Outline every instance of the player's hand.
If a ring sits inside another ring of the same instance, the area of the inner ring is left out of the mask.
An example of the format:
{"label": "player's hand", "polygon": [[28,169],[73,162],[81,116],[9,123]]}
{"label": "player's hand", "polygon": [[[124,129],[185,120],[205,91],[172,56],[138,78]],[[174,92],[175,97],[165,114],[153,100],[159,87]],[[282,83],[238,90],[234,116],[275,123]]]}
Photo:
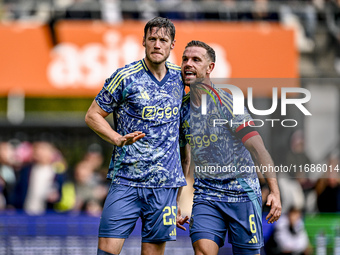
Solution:
{"label": "player's hand", "polygon": [[190,224],[189,223],[189,218],[187,215],[184,219],[181,214],[181,210],[179,206],[177,206],[178,210],[177,209],[176,225],[179,228],[185,231],[186,231],[186,229],[183,225],[186,223]]}
{"label": "player's hand", "polygon": [[279,194],[270,193],[267,198],[267,201],[266,205],[271,207],[270,211],[265,219],[268,220],[268,223],[273,223],[279,219],[281,215],[281,209],[282,211],[280,196]]}
{"label": "player's hand", "polygon": [[144,137],[145,137],[145,133],[143,133],[140,131],[135,131],[135,132],[127,134],[123,136],[118,137],[115,142],[115,145],[121,147],[125,146],[126,145],[130,145],[134,143]]}

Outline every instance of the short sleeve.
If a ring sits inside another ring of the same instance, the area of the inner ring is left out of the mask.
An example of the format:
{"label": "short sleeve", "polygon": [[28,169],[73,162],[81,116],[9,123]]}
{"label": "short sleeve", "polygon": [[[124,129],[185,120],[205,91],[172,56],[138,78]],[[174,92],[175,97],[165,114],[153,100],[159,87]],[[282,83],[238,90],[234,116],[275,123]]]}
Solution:
{"label": "short sleeve", "polygon": [[244,143],[250,138],[255,135],[259,135],[259,133],[255,130],[254,125],[253,119],[246,108],[245,106],[244,109],[244,114],[240,115],[235,115],[233,114],[232,95],[228,94],[226,96],[226,94],[222,97],[222,101],[225,107],[223,107],[223,111],[228,121],[228,124],[233,134],[238,138]]}
{"label": "short sleeve", "polygon": [[119,105],[122,99],[122,92],[123,88],[124,80],[120,79],[119,71],[117,70],[110,78],[106,79],[106,80],[102,89],[98,94],[95,99],[97,103],[105,112],[112,113],[114,109],[115,108]]}
{"label": "short sleeve", "polygon": [[232,115],[231,121],[228,122],[228,123],[230,127],[233,132],[235,134],[240,127],[241,126],[248,125],[248,121],[250,123],[252,123],[253,119],[252,118],[248,112],[246,108],[244,110],[244,114],[240,115]]}

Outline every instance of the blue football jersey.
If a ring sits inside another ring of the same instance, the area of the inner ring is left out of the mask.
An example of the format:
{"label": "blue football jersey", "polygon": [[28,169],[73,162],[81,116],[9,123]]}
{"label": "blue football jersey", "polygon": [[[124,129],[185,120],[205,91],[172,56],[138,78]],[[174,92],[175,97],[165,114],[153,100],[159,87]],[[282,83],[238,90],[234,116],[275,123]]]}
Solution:
{"label": "blue football jersey", "polygon": [[168,71],[162,81],[158,81],[152,74],[143,60],[139,60],[119,69],[106,81],[101,91],[96,97],[96,101],[103,110],[109,113],[113,113],[116,132],[123,135],[137,131],[145,132],[145,137],[131,145],[120,147],[114,146],[112,157],[107,177],[115,183],[138,187],[145,187],[149,188],[162,187],[177,187],[186,185],[180,161],[179,146],[179,133],[180,111],[183,95],[185,94],[183,84],[180,75],[180,68],[168,62],[166,64]]}
{"label": "blue football jersey", "polygon": [[250,152],[245,147],[241,139],[237,134],[238,130],[253,120],[245,108],[245,115],[233,115],[232,95],[211,85],[213,89],[207,95],[206,110],[206,114],[202,114],[201,106],[195,106],[190,100],[190,93],[184,97],[181,112],[180,145],[183,146],[188,142],[191,147],[191,154],[194,164],[194,171],[195,183],[194,181],[195,194],[194,199],[207,199],[216,201],[233,202],[241,202],[253,200],[260,196],[261,192],[259,183]]}

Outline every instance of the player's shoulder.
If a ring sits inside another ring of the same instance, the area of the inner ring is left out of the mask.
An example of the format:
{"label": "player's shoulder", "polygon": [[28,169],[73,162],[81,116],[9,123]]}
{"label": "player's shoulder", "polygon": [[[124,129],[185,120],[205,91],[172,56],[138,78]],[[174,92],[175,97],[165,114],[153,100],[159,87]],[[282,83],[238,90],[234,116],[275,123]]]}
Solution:
{"label": "player's shoulder", "polygon": [[224,90],[220,88],[215,88],[216,92],[216,93],[221,100],[221,101],[225,103],[229,103],[231,102],[232,104],[233,98],[232,94],[231,94]]}
{"label": "player's shoulder", "polygon": [[117,69],[115,73],[111,76],[117,76],[128,77],[134,75],[139,72],[145,70],[145,66],[146,66],[143,60],[139,60],[128,64],[123,67]]}
{"label": "player's shoulder", "polygon": [[233,117],[233,98],[232,94],[231,94],[224,90],[220,88],[216,88],[215,86],[216,96],[218,100],[219,100],[222,107],[222,109],[224,109],[228,111]]}
{"label": "player's shoulder", "polygon": [[166,65],[171,73],[176,74],[180,74],[181,72],[181,70],[180,66],[174,64],[168,61],[166,61]]}
{"label": "player's shoulder", "polygon": [[214,86],[213,86],[218,94],[218,95],[223,96],[227,98],[233,99],[232,98],[232,94],[229,93],[221,88],[216,88],[215,84]]}
{"label": "player's shoulder", "polygon": [[135,61],[122,67],[117,69],[111,76],[110,78],[106,79],[105,84],[106,88],[111,92],[113,92],[119,85],[119,84],[123,83],[127,85],[134,80],[135,80],[142,75],[145,71],[145,64],[142,59],[138,61]]}

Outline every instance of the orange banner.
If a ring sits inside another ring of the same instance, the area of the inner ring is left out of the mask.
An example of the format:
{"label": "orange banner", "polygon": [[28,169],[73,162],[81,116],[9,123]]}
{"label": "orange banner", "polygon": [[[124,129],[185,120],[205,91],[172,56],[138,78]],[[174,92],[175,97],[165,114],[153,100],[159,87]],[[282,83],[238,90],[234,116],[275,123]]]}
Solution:
{"label": "orange banner", "polygon": [[[144,22],[126,22],[122,24],[113,26],[101,22],[79,21],[62,21],[57,24],[55,30],[59,43],[53,48],[51,42],[51,34],[46,26],[25,25],[21,23],[1,24],[0,29],[1,46],[0,51],[0,95],[6,95],[12,90],[22,90],[28,96],[95,96],[101,88],[105,79],[109,77],[116,69],[126,64],[144,57],[144,49],[142,45]],[[209,44],[215,49],[217,57],[216,67],[213,73],[213,78],[298,78],[298,54],[294,44],[294,36],[293,31],[283,28],[278,24],[256,23],[241,23],[197,22],[177,22],[176,27],[176,44],[169,60],[174,63],[180,65],[182,53],[186,44],[192,40],[201,40]],[[258,88],[270,96],[272,89],[265,86]]]}

